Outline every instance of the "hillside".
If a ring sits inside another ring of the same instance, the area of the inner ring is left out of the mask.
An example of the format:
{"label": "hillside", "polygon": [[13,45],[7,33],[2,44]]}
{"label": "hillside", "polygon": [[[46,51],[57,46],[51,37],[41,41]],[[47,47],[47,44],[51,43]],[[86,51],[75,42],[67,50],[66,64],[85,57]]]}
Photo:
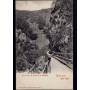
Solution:
{"label": "hillside", "polygon": [[44,72],[48,72],[48,68],[50,61],[51,58],[47,55],[47,51],[49,51],[49,55],[50,54],[60,59],[60,63],[61,62],[72,69],[73,67],[73,11],[72,11],[73,9],[72,4],[73,6],[72,0],[56,0],[54,7],[51,9],[46,9],[35,11],[16,11],[16,67],[18,71],[24,71],[28,70],[31,72],[39,72],[37,73]]}
{"label": "hillside", "polygon": [[[46,56],[46,52],[48,49],[49,40],[47,39],[45,34],[44,32],[44,28],[46,28],[49,23],[49,21],[50,9],[43,9],[45,10],[31,11],[16,11],[16,34],[17,38],[16,43],[17,50],[16,51],[17,59],[16,64],[17,62],[16,66],[18,71],[24,71],[28,69],[30,71],[39,72],[43,70],[42,67],[44,68],[46,66],[43,64],[47,63],[48,59],[47,61],[48,57]],[[37,69],[37,68],[42,65],[43,66],[39,69],[41,70]],[[47,72],[46,68],[45,71],[46,72]],[[38,66],[38,67],[36,66],[37,64]],[[34,69],[33,67],[34,65]],[[39,63],[40,62],[42,63]]]}
{"label": "hillside", "polygon": [[73,0],[56,0],[55,4],[51,12],[50,19],[50,26],[51,28],[49,29],[50,45],[51,50],[55,52],[60,55],[69,59],[72,59],[73,57]]}
{"label": "hillside", "polygon": [[48,9],[39,10],[35,11],[21,11],[17,10],[16,13],[16,18],[21,17],[19,18],[23,18],[27,20],[29,19],[31,23],[32,22],[38,23],[39,22],[39,18],[43,19],[46,23],[46,20],[49,20],[50,14],[51,9],[50,8]]}

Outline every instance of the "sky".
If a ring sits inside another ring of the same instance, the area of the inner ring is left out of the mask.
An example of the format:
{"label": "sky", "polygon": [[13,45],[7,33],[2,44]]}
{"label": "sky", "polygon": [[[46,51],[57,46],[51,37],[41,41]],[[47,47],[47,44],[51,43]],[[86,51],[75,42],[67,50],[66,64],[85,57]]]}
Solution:
{"label": "sky", "polygon": [[43,1],[37,0],[39,1],[16,1],[16,10],[26,10],[31,11],[43,9],[50,8],[52,5],[53,0]]}

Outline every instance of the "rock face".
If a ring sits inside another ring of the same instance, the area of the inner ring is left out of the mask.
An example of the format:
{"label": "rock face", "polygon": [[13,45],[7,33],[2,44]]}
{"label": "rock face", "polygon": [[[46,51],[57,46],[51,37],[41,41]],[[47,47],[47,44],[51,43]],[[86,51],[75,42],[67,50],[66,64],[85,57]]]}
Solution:
{"label": "rock face", "polygon": [[50,22],[49,35],[50,45],[50,49],[55,52],[60,54],[60,55],[69,59],[70,59],[74,58],[72,57],[73,49],[73,0],[57,0],[55,1],[54,2],[53,7],[51,11]]}

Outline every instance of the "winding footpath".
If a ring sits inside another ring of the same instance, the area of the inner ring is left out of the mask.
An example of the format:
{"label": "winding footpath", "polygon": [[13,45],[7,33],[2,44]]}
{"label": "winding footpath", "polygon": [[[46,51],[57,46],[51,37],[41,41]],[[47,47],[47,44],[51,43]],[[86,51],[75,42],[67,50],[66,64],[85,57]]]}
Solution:
{"label": "winding footpath", "polygon": [[60,62],[56,59],[52,57],[49,53],[48,51],[47,54],[50,58],[51,56],[51,63],[50,61],[51,67],[51,71],[52,73],[56,73],[61,72],[68,73],[72,74],[73,73],[72,70],[65,65]]}
{"label": "winding footpath", "polygon": [[64,65],[60,62],[54,58],[52,56],[51,59],[51,72],[54,73],[61,72],[65,72],[72,73],[72,70],[68,68],[68,67]]}

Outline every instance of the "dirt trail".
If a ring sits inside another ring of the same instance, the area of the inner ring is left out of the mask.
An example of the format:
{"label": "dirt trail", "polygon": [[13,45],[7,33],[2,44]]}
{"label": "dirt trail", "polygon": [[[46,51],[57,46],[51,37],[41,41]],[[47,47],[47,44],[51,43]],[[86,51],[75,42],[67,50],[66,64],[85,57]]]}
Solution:
{"label": "dirt trail", "polygon": [[66,73],[64,72],[72,74],[72,70],[70,69],[66,66],[61,63],[57,60],[53,58],[51,58],[51,72],[53,73],[62,72]]}

